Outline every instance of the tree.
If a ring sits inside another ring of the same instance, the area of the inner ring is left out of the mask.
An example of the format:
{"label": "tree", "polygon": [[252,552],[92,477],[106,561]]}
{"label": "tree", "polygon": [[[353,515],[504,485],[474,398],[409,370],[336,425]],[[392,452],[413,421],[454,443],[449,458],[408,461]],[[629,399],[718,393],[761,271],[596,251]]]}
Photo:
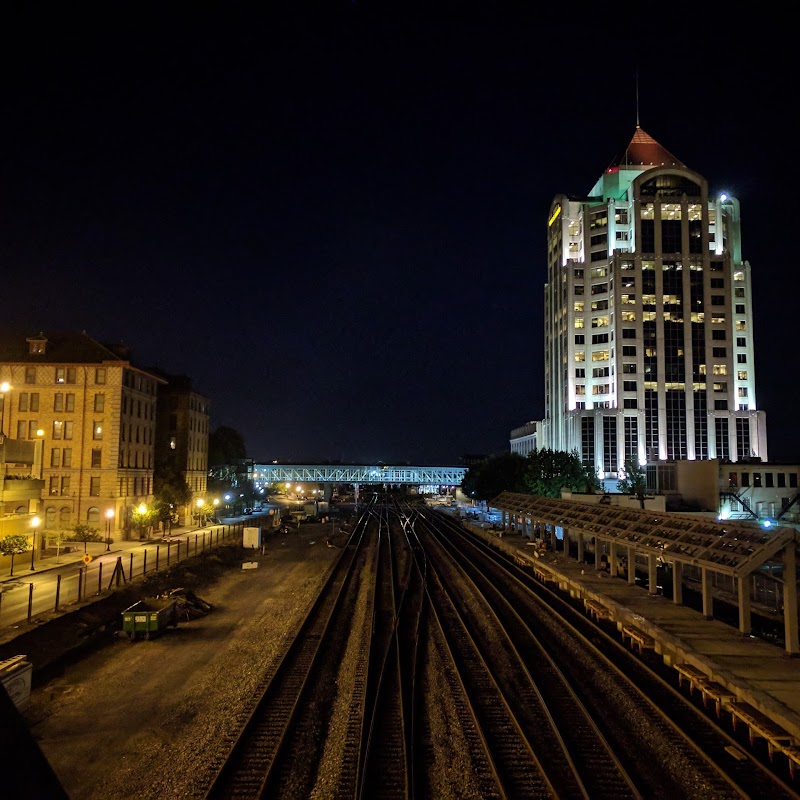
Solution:
{"label": "tree", "polygon": [[154,497],[167,504],[171,503],[175,506],[186,505],[192,500],[192,492],[185,479],[184,475],[172,460],[164,460],[155,465],[153,480]]}
{"label": "tree", "polygon": [[153,516],[155,521],[159,523],[164,531],[171,531],[172,527],[179,522],[179,517],[176,502],[171,502],[169,492],[155,498],[153,505]]}
{"label": "tree", "polygon": [[13,534],[0,539],[0,555],[11,555],[10,575],[13,575],[14,563],[14,556],[29,551],[33,545],[31,540],[24,534]]}
{"label": "tree", "polygon": [[646,470],[636,463],[626,459],[624,467],[624,477],[618,481],[618,491],[625,494],[634,495],[639,499],[640,507],[644,510],[647,490]]}
{"label": "tree", "polygon": [[172,526],[179,521],[178,509],[190,505],[192,498],[192,492],[183,475],[175,463],[170,460],[165,460],[158,463],[154,470],[154,500],[153,507],[155,520],[161,523],[163,530],[171,530]]}
{"label": "tree", "polygon": [[76,523],[70,530],[69,541],[84,542],[84,553],[87,553],[87,542],[99,542],[104,541],[104,537],[100,534],[99,529],[93,527],[85,523]]}
{"label": "tree", "polygon": [[525,491],[536,496],[560,497],[562,489],[580,493],[591,492],[599,487],[599,482],[592,469],[582,463],[576,450],[569,453],[546,448],[531,452],[527,458],[525,478]]}
{"label": "tree", "polygon": [[514,453],[507,453],[486,459],[468,470],[462,483],[462,490],[468,497],[478,500],[490,500],[505,491],[530,494],[537,496],[560,497],[562,489],[580,493],[596,491],[601,486],[592,469],[582,464],[576,450],[570,453],[546,449],[531,452],[527,457]]}
{"label": "tree", "polygon": [[525,458],[515,453],[506,453],[490,457],[469,468],[462,482],[461,488],[465,495],[471,499],[481,501],[493,499],[504,491],[517,492],[525,492],[525,483],[524,479],[526,463]]}
{"label": "tree", "polygon": [[143,504],[140,506],[134,507],[131,513],[131,525],[138,533],[140,539],[145,538],[146,534],[150,531],[155,523],[158,519],[158,511]]}
{"label": "tree", "polygon": [[203,503],[194,507],[194,512],[200,525],[204,527],[210,519],[215,517],[219,507],[205,499]]}
{"label": "tree", "polygon": [[231,427],[221,426],[209,434],[208,451],[208,462],[210,466],[214,466],[232,464],[236,461],[246,459],[247,453],[244,439],[240,433]]}
{"label": "tree", "polygon": [[59,561],[61,548],[65,541],[69,540],[70,532],[66,530],[60,529],[58,530],[49,532],[48,536],[48,540],[51,545],[55,543],[56,549],[56,562],[58,565]]}

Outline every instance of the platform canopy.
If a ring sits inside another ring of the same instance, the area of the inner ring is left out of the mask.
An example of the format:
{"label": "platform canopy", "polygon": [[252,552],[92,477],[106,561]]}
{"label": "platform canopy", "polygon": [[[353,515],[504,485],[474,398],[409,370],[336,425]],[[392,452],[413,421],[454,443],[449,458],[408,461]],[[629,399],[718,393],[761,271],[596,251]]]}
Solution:
{"label": "platform canopy", "polygon": [[704,517],[679,513],[661,513],[617,506],[504,492],[489,503],[493,507],[513,515],[522,515],[536,522],[545,523],[633,548],[638,552],[655,555],[666,561],[677,561],[740,577],[746,576],[772,560],[790,543],[798,541],[798,534],[793,528],[773,527],[767,530],[751,522],[724,521],[720,522]]}

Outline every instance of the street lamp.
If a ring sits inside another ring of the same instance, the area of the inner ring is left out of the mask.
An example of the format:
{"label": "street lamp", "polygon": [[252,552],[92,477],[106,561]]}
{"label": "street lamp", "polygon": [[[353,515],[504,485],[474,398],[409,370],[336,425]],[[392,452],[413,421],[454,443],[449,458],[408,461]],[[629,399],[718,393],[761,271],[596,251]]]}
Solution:
{"label": "street lamp", "polygon": [[0,384],[0,437],[4,436],[4,423],[5,401],[5,394],[9,392],[13,387],[7,382],[5,381]]}
{"label": "street lamp", "polygon": [[40,479],[44,480],[45,453],[45,431],[42,429],[38,429],[36,432],[37,437],[41,440],[41,458],[40,475]]}
{"label": "street lamp", "polygon": [[146,526],[145,522],[146,518],[147,511],[147,507],[145,503],[141,503],[138,507],[137,510],[139,517],[136,524],[139,529],[139,535],[140,539],[143,538],[142,534],[144,533]]}
{"label": "street lamp", "polygon": [[31,521],[33,529],[33,535],[31,553],[31,563],[30,570],[33,571],[35,570],[34,563],[34,559],[36,540],[36,535],[38,527],[42,524],[43,520],[39,516],[34,516]]}
{"label": "street lamp", "polygon": [[196,502],[197,509],[197,513],[198,527],[202,527],[201,519],[202,509],[204,505],[204,498],[198,498]]}
{"label": "street lamp", "polygon": [[105,513],[106,521],[106,535],[107,545],[106,552],[110,552],[111,536],[111,529],[112,519],[114,518],[115,514],[114,510],[109,508]]}

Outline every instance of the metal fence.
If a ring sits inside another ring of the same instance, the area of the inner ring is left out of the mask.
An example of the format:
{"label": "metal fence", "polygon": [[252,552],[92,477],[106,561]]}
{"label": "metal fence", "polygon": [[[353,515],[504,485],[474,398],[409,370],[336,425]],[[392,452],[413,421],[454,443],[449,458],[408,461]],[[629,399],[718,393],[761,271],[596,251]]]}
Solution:
{"label": "metal fence", "polygon": [[148,574],[166,569],[242,535],[243,523],[236,523],[209,530],[185,534],[170,540],[160,542],[151,547],[138,547],[123,554],[104,558],[107,554],[100,554],[86,564],[74,568],[64,567],[49,574],[40,570],[33,581],[25,577],[5,581],[0,592],[0,628],[7,628],[26,621],[30,624],[39,615],[65,611],[71,606],[92,597],[99,597]]}

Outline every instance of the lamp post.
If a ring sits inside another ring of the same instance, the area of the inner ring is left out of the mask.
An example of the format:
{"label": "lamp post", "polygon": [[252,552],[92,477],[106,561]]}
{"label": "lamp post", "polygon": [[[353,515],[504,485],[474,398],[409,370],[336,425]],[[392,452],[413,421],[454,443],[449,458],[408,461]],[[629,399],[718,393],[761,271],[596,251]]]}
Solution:
{"label": "lamp post", "polygon": [[4,426],[5,404],[5,396],[13,387],[7,382],[5,381],[0,384],[0,437],[4,437]]}
{"label": "lamp post", "polygon": [[147,506],[142,502],[138,507],[137,511],[140,517],[140,538],[142,538],[142,533],[145,527],[144,522],[145,516],[147,512]]}
{"label": "lamp post", "polygon": [[41,455],[40,478],[42,480],[44,480],[45,454],[45,432],[43,429],[39,429],[35,432],[37,436],[41,442]]}
{"label": "lamp post", "polygon": [[218,507],[220,502],[218,498],[214,498],[213,502],[214,510],[214,519],[215,523],[219,523],[219,520],[217,516],[218,512]]}
{"label": "lamp post", "polygon": [[204,505],[204,498],[198,498],[196,502],[197,512],[198,527],[203,527],[201,520],[202,520],[202,509]]}
{"label": "lamp post", "polygon": [[115,513],[113,509],[109,509],[105,512],[106,522],[106,535],[107,545],[106,552],[110,552],[111,536],[111,524],[114,517]]}
{"label": "lamp post", "polygon": [[34,563],[34,558],[36,542],[36,535],[38,527],[42,524],[42,520],[39,516],[34,516],[31,521],[33,529],[33,535],[31,553],[31,563],[30,570],[33,571],[35,570]]}

